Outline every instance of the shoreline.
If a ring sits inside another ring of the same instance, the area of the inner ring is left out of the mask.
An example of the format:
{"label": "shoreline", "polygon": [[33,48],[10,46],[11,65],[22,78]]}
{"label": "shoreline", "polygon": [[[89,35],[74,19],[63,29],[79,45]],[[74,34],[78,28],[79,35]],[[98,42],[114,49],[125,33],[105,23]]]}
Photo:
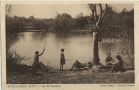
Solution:
{"label": "shoreline", "polygon": [[135,82],[134,70],[129,70],[125,72],[109,73],[111,72],[104,72],[96,73],[98,72],[93,72],[90,70],[74,71],[65,70],[62,72],[56,69],[48,67],[50,69],[47,71],[43,71],[33,74],[35,73],[32,73],[31,69],[26,70],[22,70],[11,72],[8,71],[7,74],[7,84],[104,84],[102,83],[109,84],[115,84],[124,83],[134,84]]}

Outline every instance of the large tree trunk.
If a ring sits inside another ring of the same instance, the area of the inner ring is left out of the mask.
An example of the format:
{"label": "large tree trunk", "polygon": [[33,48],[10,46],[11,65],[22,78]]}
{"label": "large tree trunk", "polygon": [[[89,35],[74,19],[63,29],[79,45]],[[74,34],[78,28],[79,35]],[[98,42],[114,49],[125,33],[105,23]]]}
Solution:
{"label": "large tree trunk", "polygon": [[91,25],[92,23],[91,32],[92,34],[93,32],[93,40],[94,38],[93,43],[93,59],[92,63],[95,65],[99,65],[100,63],[99,57],[98,44],[100,40],[101,42],[101,39],[100,32],[101,34],[100,29],[101,23],[107,11],[107,4],[105,4],[105,8],[104,10],[102,4],[89,4],[89,8],[90,8],[92,12],[91,17],[91,22],[92,20]]}
{"label": "large tree trunk", "polygon": [[94,37],[93,42],[93,65],[99,65],[100,64],[99,55],[98,47],[99,37],[98,32],[93,32],[93,39]]}

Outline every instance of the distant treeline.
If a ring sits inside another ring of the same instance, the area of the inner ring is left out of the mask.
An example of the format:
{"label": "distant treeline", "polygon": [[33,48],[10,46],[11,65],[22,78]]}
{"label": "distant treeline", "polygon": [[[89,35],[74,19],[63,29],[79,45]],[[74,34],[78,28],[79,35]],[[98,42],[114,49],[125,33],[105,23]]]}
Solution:
{"label": "distant treeline", "polygon": [[[55,18],[47,19],[39,19],[32,16],[29,17],[29,18],[14,16],[15,17],[11,17],[7,15],[6,16],[6,31],[9,32],[20,32],[22,31],[31,29],[42,30],[42,29],[48,31],[57,32],[61,33],[62,32],[68,32],[80,30],[86,30],[88,31],[92,25],[93,19],[92,21],[91,16],[84,16],[82,13],[80,14],[75,18],[73,18],[70,14],[64,13],[62,14],[57,14]],[[116,12],[111,8],[113,7],[108,6],[108,8],[107,13],[102,22],[101,27],[102,31],[115,31],[115,33],[108,34],[110,35],[112,35],[116,33],[121,31],[122,30],[127,30],[128,33],[135,33],[132,31],[134,28],[134,10],[126,11],[128,10],[124,9],[120,12]],[[108,33],[103,32],[105,33],[103,34],[101,35],[108,36],[109,35],[103,35]]]}
{"label": "distant treeline", "polygon": [[14,16],[15,17],[6,16],[6,28],[7,32],[18,32],[29,29],[33,29],[42,30],[42,29],[47,31],[60,32],[70,32],[72,30],[82,29],[86,29],[88,24],[88,20],[89,16],[82,16],[82,15],[76,18],[72,18],[72,16],[66,13],[62,13],[64,14],[58,14],[55,18],[47,19],[39,19],[35,18],[32,16],[29,17],[29,18]]}

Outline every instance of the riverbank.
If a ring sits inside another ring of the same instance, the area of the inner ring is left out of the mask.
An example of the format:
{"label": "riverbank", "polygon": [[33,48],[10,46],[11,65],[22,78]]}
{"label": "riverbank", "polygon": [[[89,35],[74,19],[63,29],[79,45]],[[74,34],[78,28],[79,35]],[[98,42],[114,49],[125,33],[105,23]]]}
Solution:
{"label": "riverbank", "polygon": [[29,70],[24,71],[8,72],[7,75],[7,83],[10,84],[103,84],[101,83],[110,84],[114,84],[118,83],[119,84],[123,84],[128,83],[133,84],[135,80],[134,79],[134,72],[133,70],[131,71],[122,72],[114,73],[107,72],[103,73],[95,73],[90,70],[89,71],[83,70],[85,71],[72,71],[66,70],[62,72],[58,71],[60,70],[51,69],[51,70],[38,73],[34,74]]}

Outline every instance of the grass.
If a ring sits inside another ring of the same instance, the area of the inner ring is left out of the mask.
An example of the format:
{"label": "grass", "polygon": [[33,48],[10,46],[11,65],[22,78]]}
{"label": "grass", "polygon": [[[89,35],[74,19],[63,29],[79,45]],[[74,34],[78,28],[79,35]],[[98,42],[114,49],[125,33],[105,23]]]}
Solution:
{"label": "grass", "polygon": [[70,71],[66,70],[62,72],[58,71],[60,70],[55,70],[47,71],[35,74],[34,74],[29,70],[25,70],[27,71],[8,72],[7,75],[7,83],[10,84],[117,84],[115,83],[119,84],[130,83],[130,84],[134,83],[134,71],[130,72],[126,71],[128,72],[121,73],[123,72],[113,73],[108,72],[102,73],[94,73],[91,71]]}

